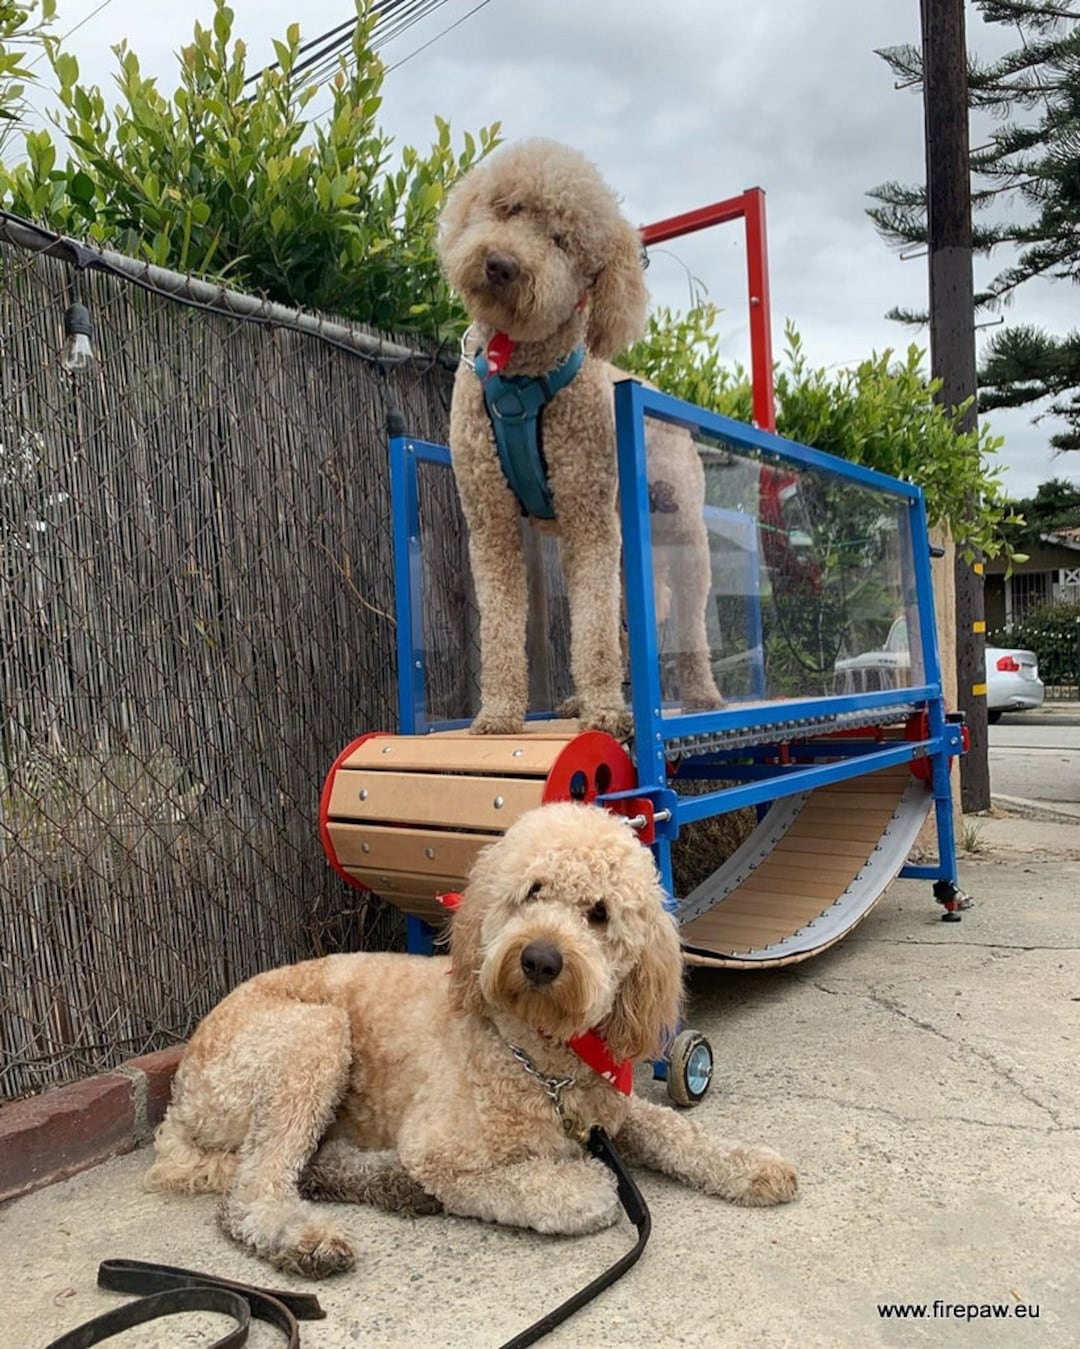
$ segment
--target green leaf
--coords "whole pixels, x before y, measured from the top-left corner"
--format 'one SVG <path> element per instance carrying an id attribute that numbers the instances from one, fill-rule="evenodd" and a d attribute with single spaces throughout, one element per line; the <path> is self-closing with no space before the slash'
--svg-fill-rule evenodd
<path id="1" fill-rule="evenodd" d="M 80 169 L 68 182 L 68 193 L 75 201 L 88 205 L 93 203 L 96 193 L 96 186 L 94 180 L 87 174 Z"/>

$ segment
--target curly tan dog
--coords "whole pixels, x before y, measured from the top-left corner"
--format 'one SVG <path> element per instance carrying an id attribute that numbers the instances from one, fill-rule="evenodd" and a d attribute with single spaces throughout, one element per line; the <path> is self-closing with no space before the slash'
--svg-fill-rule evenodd
<path id="1" fill-rule="evenodd" d="M 771 1151 L 710 1138 L 681 1113 L 623 1094 L 567 1048 L 569 1038 L 598 1027 L 615 1060 L 653 1057 L 679 1015 L 681 954 L 652 860 L 625 822 L 594 807 L 564 803 L 530 811 L 479 856 L 452 926 L 452 960 L 383 954 L 336 955 L 259 975 L 230 994 L 198 1027 L 182 1059 L 146 1183 L 150 1189 L 224 1192 L 220 1220 L 228 1233 L 282 1269 L 318 1277 L 353 1266 L 352 1244 L 302 1196 L 361 1202 L 410 1213 L 438 1210 L 561 1235 L 594 1231 L 616 1222 L 619 1210 L 613 1175 L 566 1135 L 543 1083 L 523 1066 L 515 1048 L 545 1077 L 572 1079 L 563 1094 L 564 1110 L 580 1124 L 602 1124 L 630 1162 L 659 1170 L 736 1204 L 769 1205 L 792 1199 L 798 1185 L 793 1167 Z"/>
<path id="2" fill-rule="evenodd" d="M 454 387 L 450 435 L 454 471 L 469 532 L 470 559 L 479 603 L 482 665 L 481 709 L 472 726 L 477 733 L 517 733 L 528 703 L 525 643 L 527 592 L 520 528 L 522 505 L 503 472 L 483 391 L 490 375 L 552 377 L 584 346 L 584 363 L 542 411 L 542 447 L 557 529 L 571 613 L 571 666 L 576 696 L 567 710 L 584 724 L 622 737 L 632 726 L 622 698 L 623 664 L 620 652 L 620 538 L 612 386 L 622 376 L 606 361 L 642 334 L 647 303 L 637 230 L 621 215 L 616 199 L 590 163 L 575 150 L 544 140 L 531 140 L 505 148 L 469 172 L 451 191 L 441 218 L 439 249 L 445 273 L 474 321 L 466 344 L 486 353 L 483 383 L 469 361 L 461 362 Z M 675 621 L 675 672 L 683 708 L 709 709 L 723 704 L 710 669 L 704 617 L 710 586 L 709 550 L 701 513 L 705 478 L 689 435 L 657 424 L 649 442 L 649 472 L 658 558 L 656 582 L 658 617 L 662 622 L 670 607 Z M 673 605 L 668 574 L 678 549 L 679 603 Z"/>

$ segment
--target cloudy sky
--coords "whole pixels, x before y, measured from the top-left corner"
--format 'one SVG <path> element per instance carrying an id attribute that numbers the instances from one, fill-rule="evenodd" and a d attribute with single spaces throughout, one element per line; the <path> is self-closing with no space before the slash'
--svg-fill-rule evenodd
<path id="1" fill-rule="evenodd" d="M 544 134 L 577 146 L 592 158 L 623 198 L 629 217 L 643 224 L 759 186 L 767 192 L 774 340 L 779 347 L 784 319 L 795 321 L 814 364 L 841 367 L 876 351 L 927 339 L 883 318 L 891 304 L 926 305 L 926 259 L 902 261 L 881 242 L 865 214 L 867 188 L 886 179 L 922 179 L 922 100 L 910 91 L 897 92 L 875 48 L 918 40 L 918 0 L 675 0 L 662 7 L 637 0 L 447 0 L 435 13 L 386 45 L 381 54 L 392 69 L 384 85 L 383 125 L 399 142 L 427 146 L 435 113 L 449 120 L 457 135 L 500 120 L 507 139 Z M 106 86 L 114 69 L 110 46 L 124 37 L 166 91 L 174 88 L 175 52 L 190 36 L 193 20 L 209 21 L 212 0 L 165 6 L 140 0 L 110 0 L 64 44 L 78 57 L 84 78 Z M 724 348 L 733 359 L 748 360 L 742 231 L 729 225 L 676 241 L 653 255 L 648 279 L 655 302 L 685 306 L 689 275 L 696 276 L 723 311 Z M 350 18 L 352 0 L 233 0 L 235 31 L 247 41 L 253 67 L 273 60 L 271 39 L 299 20 L 305 38 L 317 36 Z M 1050 459 L 1046 435 L 1024 412 L 993 415 L 990 425 L 1007 439 L 1002 455 L 1009 494 L 1022 497 L 1051 475 L 1080 480 L 1078 456 Z M 1040 323 L 1059 333 L 1074 325 L 1075 290 L 1066 283 L 1033 285 L 1017 296 L 1009 321 Z M 973 9 L 969 14 L 969 42 L 984 55 L 1011 45 L 1008 35 L 985 27 Z M 97 7 L 101 0 L 59 0 L 59 32 L 69 30 Z M 997 268 L 977 263 L 976 284 Z"/>

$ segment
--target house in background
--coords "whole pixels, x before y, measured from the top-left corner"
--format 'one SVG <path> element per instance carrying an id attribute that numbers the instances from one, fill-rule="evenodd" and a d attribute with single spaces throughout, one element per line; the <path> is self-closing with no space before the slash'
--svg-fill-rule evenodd
<path id="1" fill-rule="evenodd" d="M 1006 560 L 1000 557 L 987 560 L 984 591 L 987 634 L 991 635 L 1012 624 L 1021 621 L 1030 609 L 1041 604 L 1057 602 L 1080 603 L 1080 527 L 1071 527 L 1039 535 L 1038 543 L 1028 548 L 1029 561 L 1014 566 L 1011 576 L 1006 576 Z"/>

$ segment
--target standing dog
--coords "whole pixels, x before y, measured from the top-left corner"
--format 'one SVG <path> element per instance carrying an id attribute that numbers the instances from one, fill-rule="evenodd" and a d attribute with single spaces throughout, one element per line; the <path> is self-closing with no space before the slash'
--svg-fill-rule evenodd
<path id="1" fill-rule="evenodd" d="M 527 591 L 519 523 L 522 512 L 558 530 L 570 607 L 574 709 L 583 725 L 623 737 L 632 726 L 622 698 L 623 666 L 620 643 L 620 541 L 612 384 L 620 374 L 605 362 L 642 334 L 647 303 L 637 230 L 621 215 L 616 199 L 590 163 L 575 151 L 547 140 L 532 140 L 508 147 L 473 169 L 452 189 L 441 219 L 439 251 L 448 281 L 461 297 L 472 321 L 454 388 L 450 436 L 455 475 L 468 529 L 470 558 L 479 603 L 482 668 L 481 709 L 472 726 L 477 733 L 517 733 L 528 703 L 525 639 Z M 671 549 L 679 549 L 679 602 L 672 606 L 677 633 L 675 669 L 683 708 L 705 709 L 723 705 L 710 668 L 704 616 L 711 582 L 707 536 L 701 513 L 705 478 L 692 441 L 685 433 L 658 423 L 649 437 L 649 472 L 655 542 L 665 545 L 655 581 L 659 621 L 669 612 Z M 542 406 L 530 450 L 520 448 L 526 433 L 514 428 L 518 443 L 505 449 L 492 427 L 515 421 L 521 404 L 532 400 Z"/>
<path id="2" fill-rule="evenodd" d="M 680 945 L 650 855 L 624 821 L 595 807 L 563 803 L 530 811 L 479 856 L 452 926 L 451 960 L 384 954 L 335 955 L 258 975 L 234 991 L 202 1021 L 184 1053 L 146 1183 L 150 1189 L 222 1192 L 221 1223 L 229 1234 L 282 1269 L 318 1278 L 353 1266 L 352 1244 L 302 1196 L 368 1203 L 403 1212 L 448 1212 L 550 1233 L 583 1234 L 613 1224 L 620 1212 L 613 1174 L 584 1153 L 562 1122 L 603 1125 L 630 1162 L 662 1171 L 708 1193 L 748 1206 L 791 1200 L 798 1186 L 793 1168 L 774 1152 L 710 1138 L 682 1114 L 626 1094 L 632 1061 L 653 1057 L 678 1018 L 681 988 Z M 590 1068 L 569 1043 L 590 1030 L 606 1058 Z"/>

